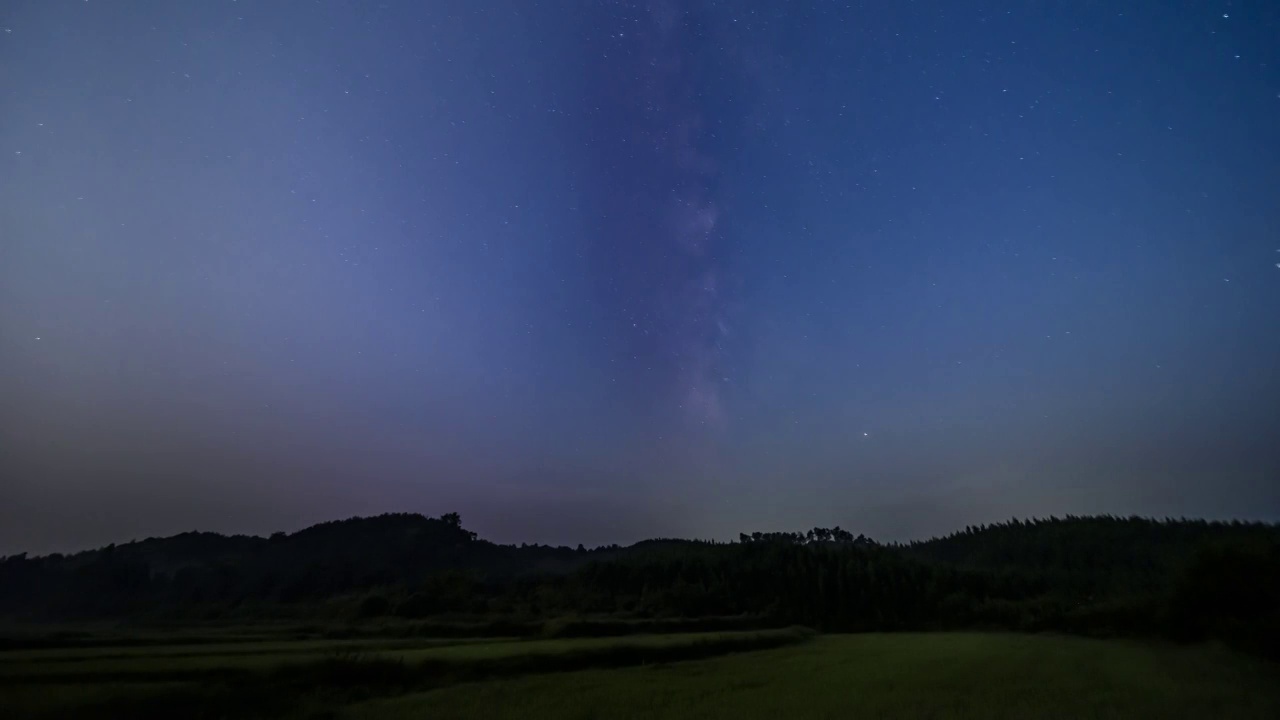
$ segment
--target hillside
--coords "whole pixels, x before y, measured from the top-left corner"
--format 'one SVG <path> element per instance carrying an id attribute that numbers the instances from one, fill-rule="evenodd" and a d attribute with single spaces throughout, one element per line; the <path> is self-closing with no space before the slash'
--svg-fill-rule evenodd
<path id="1" fill-rule="evenodd" d="M 456 513 L 434 519 L 410 513 L 327 522 L 291 534 L 277 533 L 267 538 L 191 533 L 112 546 L 74 554 L 0 559 L 0 616 L 23 622 L 92 620 L 253 622 L 286 618 L 349 622 L 383 617 L 476 622 L 536 620 L 568 616 L 627 618 L 755 618 L 759 624 L 799 623 L 831 630 L 892 630 L 982 627 L 1116 634 L 1261 638 L 1280 628 L 1280 527 L 1260 524 L 1102 517 L 1012 521 L 906 545 L 882 545 L 843 530 L 816 528 L 806 533 L 745 533 L 733 543 L 665 539 L 596 549 L 494 544 L 465 529 Z"/>
<path id="2" fill-rule="evenodd" d="M 1257 523 L 1223 522 L 1103 516 L 1067 518 L 1018 520 L 967 528 L 943 537 L 909 544 L 904 550 L 912 556 L 966 569 L 1026 573 L 1040 578 L 1056 588 L 1086 595 L 1148 592 L 1167 589 L 1171 580 L 1204 548 L 1219 543 L 1265 544 L 1276 540 L 1277 526 Z"/>

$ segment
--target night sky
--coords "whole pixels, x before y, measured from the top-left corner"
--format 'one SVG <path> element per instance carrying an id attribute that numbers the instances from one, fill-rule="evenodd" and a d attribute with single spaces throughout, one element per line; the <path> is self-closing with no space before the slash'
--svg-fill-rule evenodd
<path id="1" fill-rule="evenodd" d="M 0 551 L 56 551 L 191 530 L 264 533 L 362 513 L 456 511 L 480 535 L 503 542 L 624 543 L 651 536 L 734 537 L 739 532 L 838 525 L 885 541 L 915 538 L 1015 516 L 1099 513 L 1280 519 L 1280 4 L 1273 2 L 954 2 L 473 0 L 308 2 L 11 0 L 0 5 Z"/>

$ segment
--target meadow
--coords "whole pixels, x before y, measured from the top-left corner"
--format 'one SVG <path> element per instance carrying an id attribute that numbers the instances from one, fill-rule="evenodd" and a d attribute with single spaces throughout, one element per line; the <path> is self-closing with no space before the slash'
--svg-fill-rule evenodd
<path id="1" fill-rule="evenodd" d="M 0 558 L 0 718 L 312 720 L 726 718 L 857 718 L 963 720 L 970 718 L 1221 718 L 1280 719 L 1280 525 L 1108 517 L 1012 521 L 909 545 L 884 545 L 837 528 L 742 534 L 737 543 L 661 540 L 589 550 L 493 544 L 462 527 L 459 516 L 390 515 L 337 521 L 263 539 L 187 533 L 63 556 Z"/>
<path id="2" fill-rule="evenodd" d="M 717 633 L 692 633 L 603 638 L 498 640 L 489 639 L 305 641 L 285 641 L 148 647 L 33 650 L 0 653 L 0 681 L 50 682 L 60 680 L 199 680 L 213 675 L 232 676 L 240 672 L 297 670 L 319 661 L 344 661 L 368 664 L 378 661 L 421 667 L 426 666 L 484 667 L 485 663 L 550 662 L 645 651 L 691 652 L 702 647 L 734 647 L 756 643 L 770 644 L 791 641 L 794 630 Z"/>
<path id="3" fill-rule="evenodd" d="M 1000 633 L 815 634 L 794 629 L 563 639 L 434 639 L 266 640 L 129 647 L 50 648 L 0 652 L 0 702 L 12 718 L 159 718 L 163 717 L 324 718 L 348 720 L 556 718 L 605 720 L 631 718 L 857 718 L 961 720 L 971 718 L 1280 718 L 1280 667 L 1213 645 L 1178 646 L 1162 643 Z"/>
<path id="4" fill-rule="evenodd" d="M 801 645 L 690 662 L 643 667 L 537 675 L 456 686 L 357 704 L 339 714 L 346 720 L 395 720 L 425 718 L 613 720 L 632 719 L 875 718 L 887 720 L 966 720 L 1072 718 L 1189 718 L 1272 719 L 1280 717 L 1280 668 L 1214 647 L 1180 647 L 1053 636 L 965 633 L 839 635 L 823 636 Z"/>
<path id="5" fill-rule="evenodd" d="M 0 651 L 0 704 L 10 717 L 174 717 L 303 717 L 325 716 L 334 705 L 360 698 L 529 673 L 669 662 L 803 642 L 812 634 L 803 629 L 689 633 L 596 638 L 506 639 L 447 639 L 279 640 L 112 647 L 101 645 Z"/>

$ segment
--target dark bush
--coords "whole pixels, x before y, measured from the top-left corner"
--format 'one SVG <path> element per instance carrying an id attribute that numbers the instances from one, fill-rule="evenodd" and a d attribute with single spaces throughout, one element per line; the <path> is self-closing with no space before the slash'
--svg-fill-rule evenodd
<path id="1" fill-rule="evenodd" d="M 362 599 L 358 607 L 358 615 L 363 618 L 372 618 L 385 616 L 390 613 L 392 606 L 390 600 L 383 595 L 379 594 L 371 594 Z"/>

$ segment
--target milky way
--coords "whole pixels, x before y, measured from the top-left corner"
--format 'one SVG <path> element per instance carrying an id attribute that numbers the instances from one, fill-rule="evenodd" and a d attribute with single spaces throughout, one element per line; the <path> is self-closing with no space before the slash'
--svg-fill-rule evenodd
<path id="1" fill-rule="evenodd" d="M 726 380 L 721 354 L 732 323 L 726 278 L 727 247 L 719 226 L 722 207 L 716 194 L 721 165 L 716 156 L 717 134 L 730 131 L 708 119 L 710 71 L 729 58 L 707 40 L 708 29 L 693 5 L 664 0 L 650 3 L 610 5 L 598 36 L 601 63 L 591 71 L 596 97 L 602 99 L 592 145 L 600 178 L 598 245 L 596 255 L 603 298 L 627 332 L 622 351 L 632 353 L 629 366 L 657 373 L 660 391 L 652 400 L 678 409 L 685 418 L 701 424 L 719 425 L 725 418 L 721 388 Z"/>
<path id="2" fill-rule="evenodd" d="M 1111 2 L 742 0 L 417 0 L 268 2 L 0 2 L 0 552 L 62 550 L 190 530 L 266 533 L 358 513 L 459 511 L 468 527 L 500 542 L 621 543 L 658 535 L 734 538 L 740 531 L 839 525 L 883 540 L 906 539 L 1008 517 L 1076 513 L 1280 518 L 1280 272 L 1275 265 L 1280 223 L 1280 4 Z"/>

